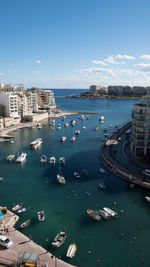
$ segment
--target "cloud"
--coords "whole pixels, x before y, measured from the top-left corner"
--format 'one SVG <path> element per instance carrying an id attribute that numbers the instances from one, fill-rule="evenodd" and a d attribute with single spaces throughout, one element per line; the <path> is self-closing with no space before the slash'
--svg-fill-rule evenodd
<path id="1" fill-rule="evenodd" d="M 148 55 L 144 54 L 146 55 L 141 55 L 140 58 L 150 60 L 150 55 Z"/>
<path id="2" fill-rule="evenodd" d="M 109 74 L 113 76 L 115 76 L 115 73 L 113 69 L 109 68 L 102 68 L 94 67 L 90 67 L 90 68 L 78 70 L 78 72 L 82 74 L 85 73 L 105 73 Z"/>
<path id="3" fill-rule="evenodd" d="M 109 56 L 105 59 L 103 60 L 109 64 L 127 64 L 125 62 L 121 61 L 115 61 L 115 57 L 116 56 L 113 55 Z"/>
<path id="4" fill-rule="evenodd" d="M 126 54 L 123 55 L 119 54 L 114 57 L 117 59 L 121 59 L 134 60 L 136 58 L 134 56 L 124 55 Z"/>
<path id="5" fill-rule="evenodd" d="M 38 70 L 33 70 L 33 73 L 40 73 L 40 71 Z"/>
<path id="6" fill-rule="evenodd" d="M 105 61 L 96 60 L 92 60 L 92 63 L 97 65 L 106 66 L 107 66 L 107 63 L 103 62 Z"/>
<path id="7" fill-rule="evenodd" d="M 140 63 L 138 64 L 135 65 L 141 68 L 139 69 L 144 72 L 150 72 L 150 63 L 146 64 L 147 63 Z"/>
<path id="8" fill-rule="evenodd" d="M 38 64 L 41 64 L 41 60 L 36 60 L 37 65 Z"/>
<path id="9" fill-rule="evenodd" d="M 4 76 L 6 74 L 4 73 L 0 73 L 0 76 Z"/>

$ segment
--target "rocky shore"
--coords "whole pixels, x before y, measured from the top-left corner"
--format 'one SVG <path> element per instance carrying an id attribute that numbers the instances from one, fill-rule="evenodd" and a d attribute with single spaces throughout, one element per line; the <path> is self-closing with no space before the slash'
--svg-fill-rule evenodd
<path id="1" fill-rule="evenodd" d="M 113 95 L 107 95 L 97 94 L 93 94 L 89 92 L 85 92 L 77 95 L 72 95 L 64 96 L 64 98 L 82 98 L 97 99 L 129 99 L 127 100 L 132 99 L 138 99 L 141 97 L 135 96 L 129 96 Z"/>

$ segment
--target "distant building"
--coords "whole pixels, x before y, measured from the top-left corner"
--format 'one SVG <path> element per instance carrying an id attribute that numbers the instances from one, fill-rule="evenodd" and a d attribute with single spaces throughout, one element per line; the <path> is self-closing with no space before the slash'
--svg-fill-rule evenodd
<path id="1" fill-rule="evenodd" d="M 91 85 L 89 89 L 90 89 L 90 93 L 93 94 L 101 94 L 104 95 L 102 94 L 106 95 L 108 92 L 108 88 L 106 87 L 101 86 Z"/>
<path id="2" fill-rule="evenodd" d="M 14 118 L 19 116 L 18 111 L 18 99 L 17 95 L 13 94 L 15 93 L 9 92 L 2 92 L 4 91 L 0 92 L 0 104 L 2 108 L 3 106 L 3 113 L 5 113 L 1 115 L 4 115 L 6 117 L 14 117 Z"/>
<path id="3" fill-rule="evenodd" d="M 140 103 L 139 104 L 135 104 L 133 105 L 132 116 L 132 124 L 130 140 L 131 143 L 130 148 L 131 152 L 137 157 L 144 159 L 146 159 L 150 158 L 150 96 L 148 95 L 142 98 Z"/>

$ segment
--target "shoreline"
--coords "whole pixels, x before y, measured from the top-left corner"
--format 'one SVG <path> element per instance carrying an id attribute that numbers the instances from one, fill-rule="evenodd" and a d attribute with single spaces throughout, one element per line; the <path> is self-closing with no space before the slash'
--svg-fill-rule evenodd
<path id="1" fill-rule="evenodd" d="M 92 95 L 86 94 L 88 95 L 84 94 L 83 95 L 81 94 L 77 95 L 71 95 L 61 97 L 63 98 L 80 98 L 95 99 L 120 99 L 133 100 L 137 100 L 141 98 L 143 96 L 135 97 L 137 96 L 130 97 L 132 96 L 123 96 L 107 95 L 96 95 L 92 94 L 94 95 L 90 94 Z"/>

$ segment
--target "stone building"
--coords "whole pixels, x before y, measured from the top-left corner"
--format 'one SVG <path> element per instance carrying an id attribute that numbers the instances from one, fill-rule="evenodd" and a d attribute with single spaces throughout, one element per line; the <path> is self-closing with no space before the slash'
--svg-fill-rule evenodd
<path id="1" fill-rule="evenodd" d="M 93 94 L 99 94 L 106 95 L 108 92 L 108 88 L 106 87 L 101 86 L 91 85 L 89 89 L 90 89 L 90 93 Z"/>

